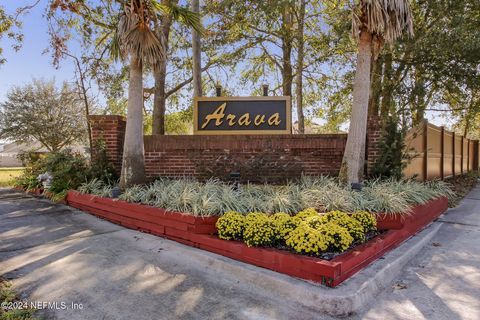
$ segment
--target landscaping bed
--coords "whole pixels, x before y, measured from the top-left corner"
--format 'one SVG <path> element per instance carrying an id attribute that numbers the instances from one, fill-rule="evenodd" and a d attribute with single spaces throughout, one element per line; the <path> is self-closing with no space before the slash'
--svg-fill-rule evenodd
<path id="1" fill-rule="evenodd" d="M 215 227 L 218 217 L 204 217 L 191 215 L 149 206 L 80 193 L 76 191 L 68 191 L 66 200 L 69 205 L 126 227 L 162 236 L 195 247 L 248 263 L 292 276 L 321 283 L 332 287 L 336 286 L 367 265 L 419 231 L 435 219 L 447 209 L 448 201 L 444 196 L 430 201 L 424 204 L 413 207 L 408 215 L 383 214 L 378 216 L 377 226 L 379 230 L 386 230 L 375 237 L 362 244 L 357 245 L 338 255 L 329 260 L 294 253 L 274 248 L 258 247 L 250 247 L 240 241 L 224 240 L 214 235 L 217 231 Z"/>
<path id="2" fill-rule="evenodd" d="M 101 197 L 82 193 L 75 191 L 68 191 L 66 199 L 67 203 L 71 206 L 91 213 L 129 228 L 135 229 L 161 236 L 173 236 L 184 233 L 205 234 L 213 234 L 216 232 L 215 225 L 218 217 L 199 217 L 149 206 L 132 203 L 120 200 Z"/>

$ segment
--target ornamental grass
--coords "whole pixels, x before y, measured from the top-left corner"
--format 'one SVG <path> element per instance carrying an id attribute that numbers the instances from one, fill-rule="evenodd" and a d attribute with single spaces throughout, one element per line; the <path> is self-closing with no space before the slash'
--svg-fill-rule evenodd
<path id="1" fill-rule="evenodd" d="M 314 208 L 320 212 L 335 211 L 351 212 L 364 211 L 375 213 L 391 213 L 408 214 L 411 208 L 442 196 L 453 198 L 454 194 L 447 183 L 439 181 L 433 181 L 425 183 L 409 180 L 377 180 L 365 181 L 362 191 L 353 191 L 342 184 L 335 178 L 322 176 L 318 177 L 308 177 L 304 176 L 297 182 L 279 186 L 266 184 L 262 185 L 246 184 L 236 187 L 230 184 L 213 179 L 201 183 L 191 178 L 167 179 L 162 178 L 146 186 L 134 186 L 125 190 L 120 199 L 130 202 L 147 204 L 153 206 L 196 216 L 208 216 L 221 215 L 226 212 L 232 211 L 244 213 L 255 212 L 261 212 L 269 214 L 282 213 L 293 215 L 307 208 Z M 95 179 L 80 186 L 78 190 L 83 193 L 88 193 L 106 197 L 111 195 L 112 187 Z"/>

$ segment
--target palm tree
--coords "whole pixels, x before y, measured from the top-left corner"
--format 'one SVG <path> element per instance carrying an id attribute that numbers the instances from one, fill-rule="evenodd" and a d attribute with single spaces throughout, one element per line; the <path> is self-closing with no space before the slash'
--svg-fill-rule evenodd
<path id="1" fill-rule="evenodd" d="M 149 64 L 155 69 L 159 59 L 167 55 L 163 39 L 158 37 L 155 28 L 158 24 L 159 15 L 170 15 L 173 19 L 200 30 L 198 16 L 186 9 L 170 4 L 162 4 L 155 0 L 121 0 L 122 9 L 111 47 L 111 52 L 115 58 L 129 56 L 129 82 L 127 112 L 127 117 L 120 184 L 122 188 L 137 184 L 145 183 L 143 128 L 143 64 Z"/>
<path id="2" fill-rule="evenodd" d="M 406 31 L 409 35 L 413 35 L 413 20 L 408 0 L 360 0 L 352 11 L 352 28 L 353 36 L 358 39 L 358 45 L 357 64 L 353 90 L 353 103 L 347 142 L 340 172 L 340 178 L 350 184 L 359 182 L 363 179 L 364 169 L 368 106 L 370 87 L 370 77 L 372 54 L 375 61 L 381 48 L 385 42 L 391 44 Z"/>

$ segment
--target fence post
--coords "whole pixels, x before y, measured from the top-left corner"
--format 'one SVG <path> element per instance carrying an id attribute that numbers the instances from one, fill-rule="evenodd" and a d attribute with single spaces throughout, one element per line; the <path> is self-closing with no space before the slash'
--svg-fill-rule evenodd
<path id="1" fill-rule="evenodd" d="M 480 170 L 480 142 L 479 140 L 475 140 L 477 141 L 474 144 L 474 166 L 475 170 Z"/>
<path id="2" fill-rule="evenodd" d="M 423 161 L 423 180 L 425 181 L 427 180 L 428 164 L 428 121 L 426 120 L 424 121 L 423 136 L 423 149 L 424 154 Z"/>
<path id="3" fill-rule="evenodd" d="M 467 138 L 467 172 L 469 172 L 471 168 L 469 167 L 471 166 L 470 163 L 470 139 Z"/>
<path id="4" fill-rule="evenodd" d="M 453 130 L 452 135 L 452 148 L 453 152 L 452 161 L 452 174 L 455 179 L 456 173 L 455 163 L 456 161 L 456 153 L 455 140 L 456 140 L 455 136 L 455 132 Z"/>
<path id="5" fill-rule="evenodd" d="M 444 180 L 444 169 L 445 151 L 444 143 L 445 135 L 445 127 L 443 126 L 441 126 L 441 159 L 440 170 L 440 174 L 441 180 Z"/>
<path id="6" fill-rule="evenodd" d="M 464 136 L 462 136 L 461 139 L 461 167 L 460 165 L 461 171 L 462 176 L 464 173 Z"/>
<path id="7" fill-rule="evenodd" d="M 476 170 L 480 170 L 480 141 L 478 140 L 476 140 L 474 144 L 474 169 Z"/>

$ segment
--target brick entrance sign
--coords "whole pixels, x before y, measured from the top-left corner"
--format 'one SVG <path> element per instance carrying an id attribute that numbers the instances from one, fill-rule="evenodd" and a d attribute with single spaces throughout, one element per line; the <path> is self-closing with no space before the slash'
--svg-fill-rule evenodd
<path id="1" fill-rule="evenodd" d="M 241 181 L 281 183 L 305 175 L 337 175 L 340 167 L 347 138 L 347 134 L 312 134 L 304 135 L 297 134 L 293 135 L 216 135 L 208 136 L 186 135 L 144 136 L 146 172 L 148 178 L 192 176 L 202 180 L 214 177 L 229 180 L 232 173 L 239 173 Z M 125 119 L 120 116 L 90 116 L 93 142 L 104 141 L 108 158 L 120 173 L 121 162 L 125 132 Z M 369 164 L 373 163 L 374 158 L 378 151 L 375 146 L 378 141 L 380 128 L 376 125 L 374 120 L 369 120 L 369 127 L 375 130 L 369 130 L 367 142 L 367 150 L 372 153 L 367 159 Z"/>

